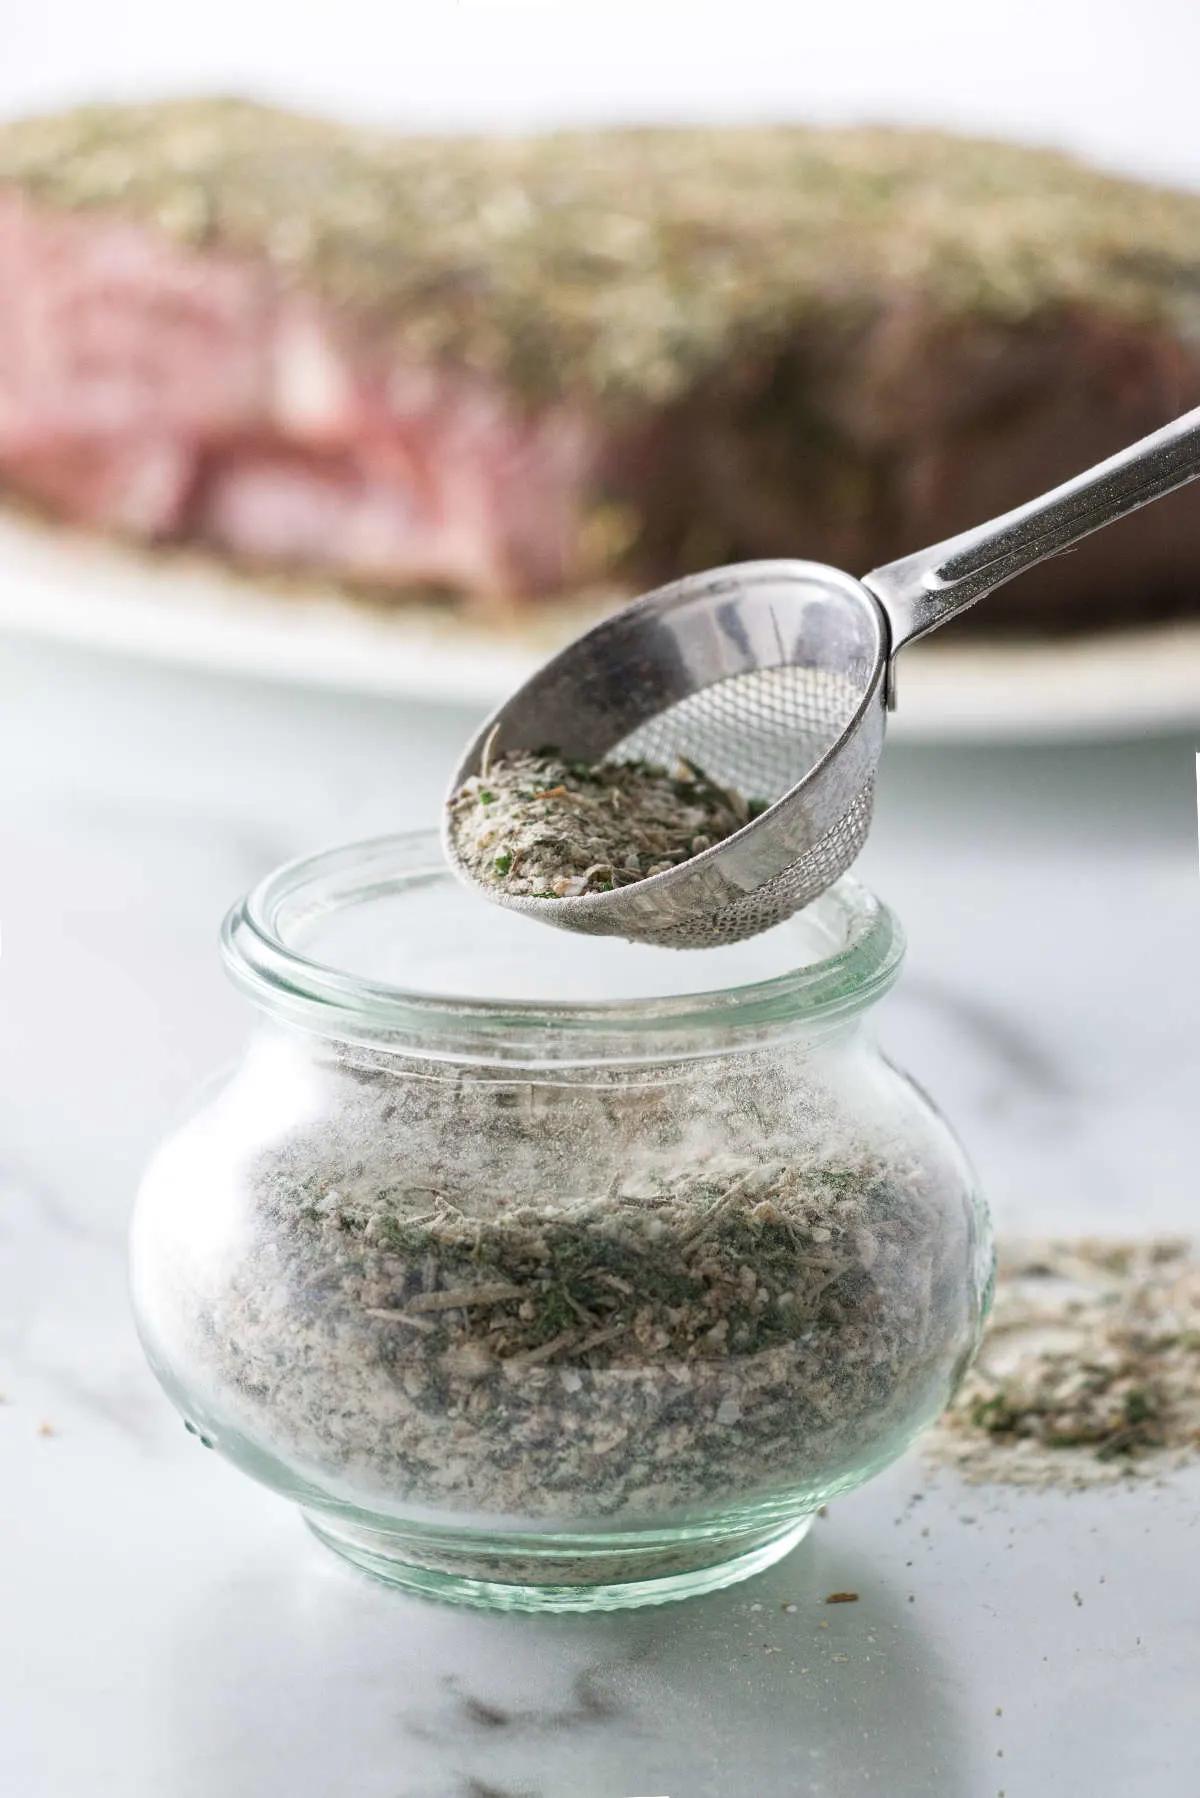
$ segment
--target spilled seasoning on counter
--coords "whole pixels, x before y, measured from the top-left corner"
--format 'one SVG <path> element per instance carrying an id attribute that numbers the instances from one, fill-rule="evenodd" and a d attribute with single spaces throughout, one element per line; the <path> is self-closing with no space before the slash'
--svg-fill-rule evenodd
<path id="1" fill-rule="evenodd" d="M 1200 1263 L 1187 1240 L 1154 1237 L 1137 1243 L 1089 1239 L 1010 1243 L 1000 1249 L 995 1302 L 978 1359 L 950 1407 L 922 1444 L 928 1457 L 970 1481 L 1075 1487 L 1114 1483 L 1129 1477 L 1156 1476 L 1200 1455 Z"/>

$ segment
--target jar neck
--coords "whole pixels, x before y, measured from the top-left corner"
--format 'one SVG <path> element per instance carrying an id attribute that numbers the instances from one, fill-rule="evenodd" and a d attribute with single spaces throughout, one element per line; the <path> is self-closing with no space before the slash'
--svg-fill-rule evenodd
<path id="1" fill-rule="evenodd" d="M 474 1030 L 457 1040 L 445 1036 L 435 1045 L 423 1036 L 396 1033 L 369 1035 L 336 1027 L 317 1028 L 311 1021 L 283 1015 L 275 1008 L 260 1007 L 256 1037 L 289 1045 L 289 1053 L 372 1072 L 454 1082 L 468 1069 L 485 1077 L 491 1071 L 498 1080 L 520 1079 L 603 1084 L 610 1078 L 659 1084 L 676 1076 L 684 1080 L 705 1064 L 784 1056 L 794 1061 L 847 1058 L 876 1053 L 876 1037 L 870 1018 L 859 1015 L 826 1022 L 818 1026 L 785 1023 L 753 1031 L 661 1034 L 622 1042 L 609 1037 L 601 1042 L 574 1041 L 569 1026 L 558 1040 L 551 1032 L 535 1051 L 524 1039 L 492 1036 L 483 1042 Z"/>
<path id="2" fill-rule="evenodd" d="M 704 989 L 701 982 L 715 960 L 700 961 L 700 952 L 661 951 L 657 977 L 678 978 L 685 990 L 652 997 L 575 1002 L 461 996 L 374 977 L 402 942 L 412 971 L 422 974 L 424 939 L 454 929 L 453 907 L 465 907 L 461 953 L 481 964 L 507 916 L 464 894 L 445 868 L 437 837 L 424 833 L 353 845 L 293 864 L 270 878 L 230 912 L 222 937 L 226 967 L 237 985 L 270 1017 L 333 1045 L 412 1061 L 533 1068 L 652 1067 L 787 1046 L 801 1052 L 852 1043 L 869 1011 L 896 981 L 903 957 L 903 933 L 890 911 L 855 881 L 842 880 L 800 916 L 772 932 L 767 978 Z M 520 955 L 534 967 L 551 932 L 523 921 Z M 588 941 L 569 944 L 571 956 L 587 957 Z"/>

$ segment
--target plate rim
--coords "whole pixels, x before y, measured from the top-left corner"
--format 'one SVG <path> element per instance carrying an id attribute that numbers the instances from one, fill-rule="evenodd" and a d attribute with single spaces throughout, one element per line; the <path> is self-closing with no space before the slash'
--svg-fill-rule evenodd
<path id="1" fill-rule="evenodd" d="M 506 628 L 485 627 L 419 600 L 390 610 L 314 584 L 284 592 L 185 551 L 157 561 L 146 552 L 8 516 L 0 517 L 0 627 L 10 633 L 163 664 L 313 689 L 490 709 L 556 648 L 604 612 L 599 600 L 563 603 Z M 913 742 L 1018 742 L 1128 736 L 1200 725 L 1200 608 L 1195 620 L 1053 639 L 919 643 L 901 657 L 893 734 Z"/>

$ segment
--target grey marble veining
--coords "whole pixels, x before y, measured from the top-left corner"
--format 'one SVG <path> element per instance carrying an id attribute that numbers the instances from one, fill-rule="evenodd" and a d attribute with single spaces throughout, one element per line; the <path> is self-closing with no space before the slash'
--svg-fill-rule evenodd
<path id="1" fill-rule="evenodd" d="M 1158 1798 L 1192 1798 L 1200 1749 L 1200 1633 L 1185 1577 L 1200 1542 L 1200 1474 L 1135 1491 L 1078 1495 L 969 1491 L 909 1461 L 833 1509 L 796 1553 L 757 1581 L 691 1604 L 623 1617 L 541 1621 L 470 1616 L 400 1598 L 338 1567 L 287 1510 L 187 1437 L 144 1367 L 125 1304 L 124 1231 L 137 1171 L 195 1085 L 236 1050 L 247 1019 L 217 968 L 214 932 L 229 901 L 283 858 L 344 837 L 429 821 L 471 714 L 187 676 L 0 639 L 0 1638 L 0 1792 L 34 1798 L 570 1798 L 849 1798 L 886 1791 L 890 1798 L 1107 1798 L 1152 1789 Z M 1193 744 L 1168 739 L 1084 748 L 889 752 L 864 876 L 893 903 L 910 932 L 909 972 L 880 1019 L 885 1044 L 938 1098 L 970 1148 L 1004 1229 L 1190 1228 L 1195 1207 L 1198 922 Z M 857 1606 L 823 1606 L 836 1588 L 859 1590 Z"/>

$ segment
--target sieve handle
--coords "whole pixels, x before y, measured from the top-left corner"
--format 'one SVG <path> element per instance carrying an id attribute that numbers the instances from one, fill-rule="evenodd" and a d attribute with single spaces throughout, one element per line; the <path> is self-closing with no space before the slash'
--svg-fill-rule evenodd
<path id="1" fill-rule="evenodd" d="M 1045 559 L 1065 551 L 1096 530 L 1192 481 L 1200 472 L 1200 411 L 1199 407 L 1043 495 L 988 522 L 868 573 L 863 582 L 881 603 L 890 624 L 892 665 L 900 648 L 959 614 L 991 591 Z M 894 704 L 893 673 L 889 673 L 889 704 Z"/>

